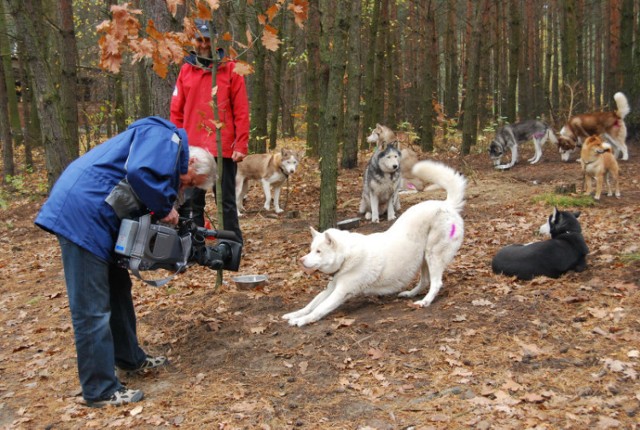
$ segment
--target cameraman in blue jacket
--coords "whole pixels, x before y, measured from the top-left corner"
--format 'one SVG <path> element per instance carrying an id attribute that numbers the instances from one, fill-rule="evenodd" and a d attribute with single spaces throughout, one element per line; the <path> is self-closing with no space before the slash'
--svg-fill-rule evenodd
<path id="1" fill-rule="evenodd" d="M 83 396 L 89 406 L 118 405 L 139 401 L 143 398 L 143 391 L 125 388 L 116 376 L 115 367 L 129 371 L 140 371 L 165 364 L 166 356 L 148 356 L 141 348 L 137 340 L 135 315 L 131 291 L 132 284 L 128 271 L 115 264 L 114 248 L 122 218 L 134 217 L 151 212 L 162 222 L 174 225 L 178 223 L 177 201 L 185 188 L 194 187 L 210 190 L 215 180 L 215 160 L 211 154 L 200 148 L 189 148 L 185 131 L 160 117 L 150 117 L 136 121 L 124 132 L 97 146 L 70 164 L 57 180 L 47 200 L 36 217 L 35 224 L 47 231 L 56 235 L 60 244 L 74 332 L 78 369 Z"/>

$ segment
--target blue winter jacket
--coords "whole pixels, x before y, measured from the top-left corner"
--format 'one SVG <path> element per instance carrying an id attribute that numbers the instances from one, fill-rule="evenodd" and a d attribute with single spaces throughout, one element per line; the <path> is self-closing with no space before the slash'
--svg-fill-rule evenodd
<path id="1" fill-rule="evenodd" d="M 35 224 L 47 231 L 62 236 L 106 261 L 111 261 L 121 221 L 113 209 L 105 200 L 119 182 L 126 178 L 141 203 L 160 219 L 169 214 L 177 197 L 180 184 L 180 174 L 186 174 L 188 169 L 189 154 L 186 132 L 161 117 L 149 117 L 137 121 L 130 125 L 126 131 L 97 146 L 70 164 L 57 180 L 48 198 L 35 219 Z"/>

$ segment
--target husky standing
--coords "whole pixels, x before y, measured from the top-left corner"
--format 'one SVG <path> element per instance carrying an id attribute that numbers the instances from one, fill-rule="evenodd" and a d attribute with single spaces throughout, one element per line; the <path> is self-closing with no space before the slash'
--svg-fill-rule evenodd
<path id="1" fill-rule="evenodd" d="M 542 156 L 542 147 L 547 139 L 556 145 L 558 141 L 552 129 L 546 124 L 537 120 L 526 120 L 519 122 L 506 125 L 497 131 L 494 140 L 490 143 L 489 154 L 494 163 L 495 168 L 500 169 L 509 169 L 517 162 L 518 156 L 518 145 L 533 139 L 535 149 L 535 153 L 533 157 L 527 160 L 532 164 L 538 163 Z M 507 164 L 500 164 L 501 157 L 506 154 L 508 148 L 511 152 L 511 161 Z"/>
<path id="2" fill-rule="evenodd" d="M 386 212 L 388 220 L 394 220 L 396 216 L 395 212 L 400 210 L 399 192 L 401 187 L 401 177 L 400 166 L 401 152 L 398 147 L 398 142 L 394 141 L 383 145 L 379 145 L 369 161 L 364 174 L 364 181 L 361 202 L 360 200 L 359 214 L 365 214 L 365 219 L 370 219 L 375 223 L 379 223 L 379 214 Z"/>

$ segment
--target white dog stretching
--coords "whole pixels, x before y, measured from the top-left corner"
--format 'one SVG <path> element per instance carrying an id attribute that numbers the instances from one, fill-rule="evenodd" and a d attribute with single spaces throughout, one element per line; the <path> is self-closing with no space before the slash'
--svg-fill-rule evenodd
<path id="1" fill-rule="evenodd" d="M 432 161 L 420 161 L 413 168 L 411 173 L 423 181 L 435 183 L 447 191 L 446 201 L 430 200 L 414 205 L 401 215 L 387 231 L 368 235 L 333 229 L 320 233 L 311 228 L 313 238 L 309 253 L 300 259 L 305 271 L 310 273 L 317 270 L 333 276 L 326 289 L 320 293 L 304 308 L 283 316 L 291 325 L 302 326 L 319 320 L 337 308 L 349 298 L 359 295 L 383 295 L 397 293 L 405 289 L 420 269 L 420 280 L 415 288 L 399 293 L 400 297 L 413 297 L 430 286 L 428 294 L 414 304 L 422 307 L 430 305 L 441 288 L 443 272 L 455 256 L 463 241 L 464 226 L 460 213 L 463 207 L 466 182 L 463 176 L 443 164 Z"/>

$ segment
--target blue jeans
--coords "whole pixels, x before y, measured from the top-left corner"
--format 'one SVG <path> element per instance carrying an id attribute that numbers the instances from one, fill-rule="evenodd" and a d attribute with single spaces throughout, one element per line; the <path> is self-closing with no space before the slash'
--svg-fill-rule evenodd
<path id="1" fill-rule="evenodd" d="M 62 237 L 58 236 L 60 245 L 74 333 L 79 377 L 84 398 L 89 401 L 98 401 L 108 398 L 122 386 L 115 373 L 115 365 L 124 369 L 136 369 L 146 360 L 146 353 L 139 347 L 136 331 L 136 320 L 131 291 L 132 284 L 128 271 L 109 263 Z"/>

